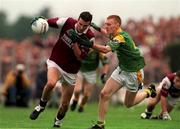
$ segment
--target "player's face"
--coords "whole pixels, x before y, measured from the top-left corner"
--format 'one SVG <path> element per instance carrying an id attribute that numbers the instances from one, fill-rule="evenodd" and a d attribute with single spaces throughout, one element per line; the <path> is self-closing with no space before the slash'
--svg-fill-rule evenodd
<path id="1" fill-rule="evenodd" d="M 179 88 L 180 88 L 180 78 L 177 76 L 175 76 L 174 81 L 176 87 Z"/>
<path id="2" fill-rule="evenodd" d="M 87 22 L 80 18 L 79 18 L 77 22 L 76 30 L 80 33 L 83 33 L 89 26 L 90 25 L 90 21 Z"/>
<path id="3" fill-rule="evenodd" d="M 105 26 L 104 26 L 107 32 L 107 34 L 111 35 L 109 34 L 114 35 L 115 35 L 117 31 L 118 27 L 119 29 L 119 24 L 113 19 L 107 19 L 105 22 Z"/>

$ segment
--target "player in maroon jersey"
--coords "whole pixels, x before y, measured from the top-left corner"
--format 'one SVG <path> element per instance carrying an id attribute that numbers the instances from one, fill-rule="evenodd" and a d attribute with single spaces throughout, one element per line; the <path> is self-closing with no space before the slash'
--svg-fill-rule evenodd
<path id="1" fill-rule="evenodd" d="M 59 78 L 62 83 L 62 89 L 61 104 L 58 112 L 54 122 L 54 127 L 60 127 L 63 119 L 64 118 L 69 106 L 69 103 L 73 93 L 76 77 L 77 72 L 79 71 L 81 60 L 82 58 L 86 57 L 87 53 L 88 53 L 89 49 L 78 43 L 79 42 L 76 38 L 71 32 L 75 32 L 79 37 L 86 37 L 90 41 L 94 40 L 94 36 L 93 32 L 89 29 L 92 19 L 92 15 L 88 12 L 87 13 L 86 11 L 81 13 L 78 19 L 79 20 L 76 20 L 70 17 L 66 18 L 53 18 L 47 19 L 49 26 L 55 28 L 60 29 L 59 39 L 57 41 L 48 60 L 47 61 L 48 70 L 47 75 L 47 82 L 43 90 L 42 97 L 41 97 L 39 105 L 35 107 L 34 111 L 30 114 L 30 119 L 35 120 L 39 115 L 42 111 L 44 111 L 46 104 L 50 98 L 50 95 L 52 90 L 55 86 Z"/>
<path id="2" fill-rule="evenodd" d="M 179 72 L 169 74 L 165 77 L 157 88 L 157 94 L 156 98 L 149 98 L 148 104 L 147 108 L 146 108 L 144 113 L 141 114 L 141 118 L 146 119 L 152 119 L 154 118 L 166 120 L 171 120 L 171 118 L 169 114 L 173 109 L 178 100 L 179 102 L 180 100 L 180 71 L 177 71 Z M 152 117 L 152 112 L 156 105 L 160 100 L 161 106 L 161 113 L 157 116 L 159 117 Z"/>

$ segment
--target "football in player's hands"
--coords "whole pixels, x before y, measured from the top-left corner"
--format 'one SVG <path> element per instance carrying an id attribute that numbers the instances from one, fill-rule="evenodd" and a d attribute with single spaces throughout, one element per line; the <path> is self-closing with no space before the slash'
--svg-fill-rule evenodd
<path id="1" fill-rule="evenodd" d="M 34 32 L 38 34 L 43 34 L 47 32 L 49 28 L 49 25 L 45 18 L 41 17 L 36 17 L 32 19 L 31 24 L 31 28 L 33 31 Z"/>

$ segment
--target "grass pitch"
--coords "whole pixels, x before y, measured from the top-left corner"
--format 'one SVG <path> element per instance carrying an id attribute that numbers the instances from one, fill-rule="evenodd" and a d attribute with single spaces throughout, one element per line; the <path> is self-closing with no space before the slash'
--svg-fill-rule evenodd
<path id="1" fill-rule="evenodd" d="M 180 129 L 180 109 L 176 108 L 175 108 L 171 114 L 170 114 L 173 120 L 172 121 L 152 120 L 143 120 L 140 118 L 140 114 L 144 111 L 145 107 L 146 106 L 135 107 L 128 109 L 122 106 L 110 106 L 109 109 L 106 119 L 106 124 L 105 128 L 108 129 Z M 52 109 L 48 108 L 40 115 L 38 119 L 33 121 L 29 119 L 29 115 L 33 108 L 16 108 L 14 107 L 10 108 L 4 107 L 0 104 L 0 129 L 55 129 L 52 127 L 54 118 L 56 115 L 57 109 Z M 85 112 L 81 113 L 79 113 L 76 111 L 73 112 L 69 111 L 66 116 L 62 125 L 61 129 L 86 129 L 96 122 L 97 116 L 97 104 L 90 104 L 85 107 Z M 157 114 L 159 110 L 159 106 L 158 106 L 155 111 L 156 112 L 153 112 Z"/>

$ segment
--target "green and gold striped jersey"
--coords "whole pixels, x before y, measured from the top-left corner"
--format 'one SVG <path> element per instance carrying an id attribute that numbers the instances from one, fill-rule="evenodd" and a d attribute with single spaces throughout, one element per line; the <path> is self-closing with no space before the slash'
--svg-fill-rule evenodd
<path id="1" fill-rule="evenodd" d="M 106 64 L 108 63 L 108 60 L 106 56 L 101 53 L 97 50 L 91 49 L 88 54 L 86 58 L 82 60 L 81 59 L 81 64 L 80 71 L 85 72 L 87 72 L 92 71 L 97 69 L 99 65 L 100 60 L 104 66 Z"/>
<path id="2" fill-rule="evenodd" d="M 112 51 L 116 51 L 119 62 L 119 67 L 123 70 L 129 72 L 136 72 L 143 68 L 144 68 L 145 64 L 144 57 L 142 56 L 138 47 L 136 47 L 134 42 L 130 36 L 127 32 L 123 31 L 119 28 L 118 31 L 117 35 L 111 38 L 107 45 L 109 45 L 111 47 Z"/>

